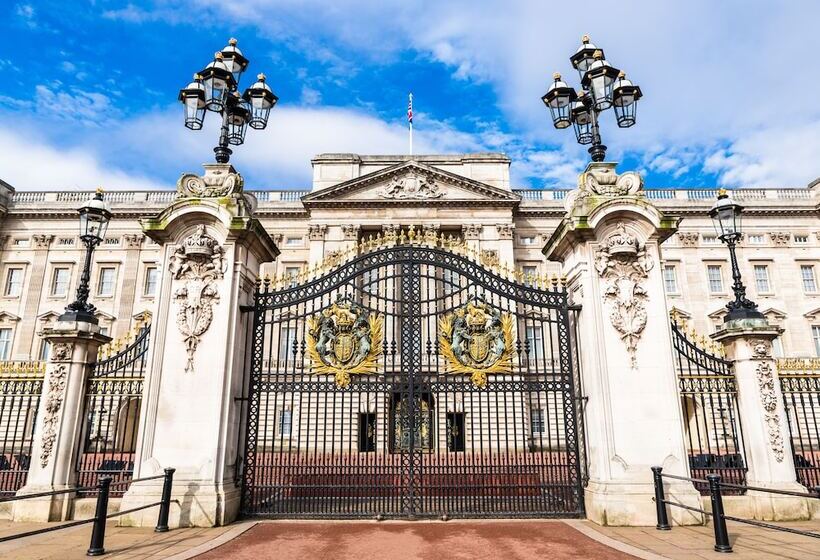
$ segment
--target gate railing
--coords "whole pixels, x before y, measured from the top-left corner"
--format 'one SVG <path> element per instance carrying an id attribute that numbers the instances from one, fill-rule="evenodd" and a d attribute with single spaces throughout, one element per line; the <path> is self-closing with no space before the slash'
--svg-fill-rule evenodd
<path id="1" fill-rule="evenodd" d="M 820 358 L 809 358 L 807 359 L 778 359 L 777 366 L 791 437 L 791 441 L 797 481 L 807 487 L 812 489 L 820 484 Z"/>
<path id="2" fill-rule="evenodd" d="M 78 476 L 78 486 L 92 489 L 79 494 L 84 495 L 95 493 L 101 476 L 112 477 L 112 498 L 123 495 L 133 474 L 134 456 L 141 406 L 145 368 L 150 335 L 150 325 L 137 327 L 132 334 L 133 339 L 121 350 L 97 362 L 87 380 L 84 408 L 84 421 L 77 466 Z M 119 346 L 116 342 L 111 347 L 116 351 Z M 103 349 L 100 356 L 106 356 L 107 352 Z"/>
<path id="3" fill-rule="evenodd" d="M 686 444 L 691 475 L 694 479 L 705 480 L 707 475 L 714 474 L 720 475 L 723 481 L 741 486 L 746 484 L 746 465 L 741 424 L 737 408 L 737 389 L 732 362 L 722 357 L 718 348 L 692 332 L 688 336 L 683 325 L 673 316 L 672 325 L 673 345 L 683 416 Z M 708 485 L 696 482 L 695 486 L 704 495 L 708 494 Z M 734 493 L 743 493 L 742 489 L 734 488 Z"/>
<path id="4" fill-rule="evenodd" d="M 31 458 L 35 420 L 42 390 L 45 362 L 0 362 L 0 496 L 10 496 L 25 485 Z"/>

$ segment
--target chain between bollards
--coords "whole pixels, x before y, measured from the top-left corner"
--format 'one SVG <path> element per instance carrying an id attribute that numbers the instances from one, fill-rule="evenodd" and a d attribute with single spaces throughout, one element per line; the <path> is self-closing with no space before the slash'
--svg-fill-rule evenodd
<path id="1" fill-rule="evenodd" d="M 712 520 L 714 528 L 715 540 L 714 550 L 718 552 L 727 553 L 733 552 L 729 540 L 724 513 L 721 490 L 720 487 L 721 476 L 714 474 L 710 474 L 706 476 L 708 482 L 711 501 L 712 513 Z"/>
<path id="2" fill-rule="evenodd" d="M 95 517 L 94 520 L 90 545 L 87 551 L 87 556 L 97 556 L 105 554 L 104 543 L 110 487 L 112 479 L 111 477 L 106 476 L 99 479 L 99 492 L 97 497 Z"/>
<path id="3" fill-rule="evenodd" d="M 175 470 L 174 468 L 167 468 L 163 470 L 165 473 L 160 507 L 157 524 L 155 528 L 155 532 L 165 532 L 169 531 L 168 523 L 170 510 L 171 494 L 172 489 L 173 477 Z"/>
<path id="4" fill-rule="evenodd" d="M 662 477 L 662 467 L 657 466 L 651 468 L 653 475 L 657 520 L 656 530 L 671 530 L 671 527 L 669 523 L 665 500 Z"/>

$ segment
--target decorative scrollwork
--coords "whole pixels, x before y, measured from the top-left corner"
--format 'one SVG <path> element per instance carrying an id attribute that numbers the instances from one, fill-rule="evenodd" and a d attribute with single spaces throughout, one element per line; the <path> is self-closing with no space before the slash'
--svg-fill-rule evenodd
<path id="1" fill-rule="evenodd" d="M 489 374 L 507 374 L 512 372 L 512 356 L 514 352 L 513 327 L 514 322 L 510 313 L 502 313 L 477 297 L 473 297 L 465 304 L 439 320 L 439 341 L 441 352 L 445 359 L 448 372 L 453 374 L 470 375 L 474 385 L 479 388 L 486 386 Z"/>
<path id="2" fill-rule="evenodd" d="M 307 346 L 306 350 L 313 372 L 318 375 L 334 375 L 337 386 L 346 387 L 351 383 L 351 374 L 371 374 L 377 372 L 377 360 L 381 356 L 384 321 L 383 317 L 371 313 L 354 302 L 341 297 L 332 306 L 308 319 L 306 337 Z"/>
<path id="3" fill-rule="evenodd" d="M 209 198 L 229 196 L 243 191 L 244 181 L 241 175 L 235 171 L 230 164 L 205 164 L 206 172 L 202 177 L 192 173 L 184 173 L 177 182 L 177 198 Z"/>
<path id="4" fill-rule="evenodd" d="M 760 392 L 761 404 L 764 410 L 764 420 L 766 424 L 770 446 L 775 455 L 775 459 L 779 462 L 784 461 L 784 445 L 779 415 L 777 409 L 777 396 L 775 391 L 773 369 L 769 361 L 761 361 L 756 368 L 756 374 Z"/>
<path id="5" fill-rule="evenodd" d="M 45 413 L 43 421 L 43 426 L 42 445 L 40 455 L 40 463 L 43 468 L 47 466 L 51 457 L 57 437 L 57 429 L 59 422 L 59 413 L 63 403 L 65 389 L 67 381 L 68 367 L 66 364 L 59 364 L 54 368 L 49 377 L 47 392 L 44 405 Z"/>

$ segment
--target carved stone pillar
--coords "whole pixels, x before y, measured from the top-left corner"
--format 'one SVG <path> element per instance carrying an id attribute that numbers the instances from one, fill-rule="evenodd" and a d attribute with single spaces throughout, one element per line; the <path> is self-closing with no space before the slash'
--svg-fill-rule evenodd
<path id="1" fill-rule="evenodd" d="M 327 224 L 309 224 L 308 227 L 309 251 L 308 262 L 308 267 L 321 262 L 323 258 L 325 250 L 325 239 L 327 231 Z"/>
<path id="2" fill-rule="evenodd" d="M 497 247 L 500 266 L 515 270 L 514 245 L 514 235 L 515 225 L 511 223 L 501 223 L 496 225 L 496 229 L 498 236 Z"/>
<path id="3" fill-rule="evenodd" d="M 140 289 L 138 284 L 140 261 L 140 253 L 145 236 L 141 234 L 127 234 L 123 236 L 126 251 L 123 266 L 124 279 L 122 292 L 115 312 L 117 317 L 115 339 L 124 336 L 132 327 L 131 321 L 135 300 Z"/>
<path id="4" fill-rule="evenodd" d="M 579 187 L 567 197 L 565 218 L 543 248 L 548 259 L 562 262 L 562 274 L 567 276 L 573 301 L 582 305 L 577 332 L 584 391 L 589 400 L 586 409 L 586 432 L 590 480 L 585 492 L 587 518 L 605 525 L 655 525 L 656 518 L 651 467 L 660 464 L 668 474 L 688 475 L 688 458 L 684 444 L 682 415 L 673 360 L 673 349 L 661 268 L 660 243 L 675 231 L 678 220 L 664 216 L 642 193 L 642 179 L 635 173 L 615 174 L 615 163 L 591 163 L 579 179 Z M 691 507 L 700 507 L 700 496 L 691 483 L 670 481 L 666 494 Z M 700 523 L 702 518 L 679 508 L 670 508 L 671 517 L 678 523 Z"/>
<path id="5" fill-rule="evenodd" d="M 163 468 L 175 467 L 173 497 L 179 503 L 171 508 L 171 526 L 213 526 L 231 522 L 238 515 L 240 490 L 236 463 L 240 423 L 240 403 L 248 330 L 240 307 L 253 303 L 254 285 L 262 263 L 274 260 L 279 251 L 254 215 L 251 201 L 242 194 L 242 177 L 228 164 L 206 166 L 206 176 L 184 175 L 178 184 L 178 199 L 156 217 L 142 220 L 143 232 L 163 246 L 160 255 L 163 273 L 153 323 L 135 463 L 135 479 L 161 473 Z M 161 494 L 162 479 L 132 484 L 122 501 L 122 510 L 158 501 Z M 155 524 L 156 510 L 148 509 L 121 517 L 122 524 L 148 526 Z"/>
<path id="6" fill-rule="evenodd" d="M 99 334 L 99 327 L 85 322 L 58 322 L 51 328 L 44 329 L 40 336 L 51 343 L 52 348 L 44 379 L 41 401 L 36 417 L 32 453 L 26 485 L 18 491 L 19 495 L 61 490 L 76 487 L 77 475 L 76 467 L 82 433 L 83 413 L 86 382 L 100 346 L 110 341 L 110 337 Z M 69 519 L 73 494 L 66 494 L 21 500 L 13 503 L 13 517 L 15 521 L 60 521 Z"/>
<path id="7" fill-rule="evenodd" d="M 480 224 L 466 224 L 462 226 L 462 234 L 467 246 L 476 251 L 480 250 L 480 241 L 483 230 L 483 226 Z"/>
<path id="8" fill-rule="evenodd" d="M 18 354 L 15 359 L 27 360 L 37 356 L 39 340 L 35 335 L 36 327 L 36 318 L 43 292 L 46 277 L 49 248 L 55 236 L 43 234 L 34 234 L 32 238 L 34 253 L 31 265 L 31 271 L 29 277 L 29 282 L 25 291 L 25 301 L 18 335 L 17 348 Z"/>
<path id="9" fill-rule="evenodd" d="M 765 319 L 732 321 L 724 324 L 711 338 L 723 344 L 728 358 L 734 361 L 739 421 L 742 429 L 747 470 L 747 484 L 751 486 L 801 492 L 806 492 L 805 488 L 797 482 L 794 463 L 789 440 L 790 436 L 780 383 L 772 353 L 772 340 L 781 335 L 783 330 L 772 326 Z M 761 520 L 788 520 L 809 519 L 810 504 L 808 499 L 790 496 L 779 496 L 762 492 L 748 491 L 745 497 L 751 501 L 752 512 L 745 512 Z"/>

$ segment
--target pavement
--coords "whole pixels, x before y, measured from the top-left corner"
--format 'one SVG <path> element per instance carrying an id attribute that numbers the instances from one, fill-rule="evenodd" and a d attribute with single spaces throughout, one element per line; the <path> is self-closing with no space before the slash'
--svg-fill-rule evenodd
<path id="1" fill-rule="evenodd" d="M 450 559 L 557 560 L 571 559 L 620 560 L 639 558 L 644 560 L 717 559 L 757 560 L 766 558 L 799 559 L 820 558 L 820 539 L 762 529 L 729 522 L 729 532 L 735 552 L 730 556 L 714 552 L 712 527 L 675 527 L 670 531 L 657 531 L 653 528 L 601 527 L 587 521 L 477 520 L 473 521 L 383 521 L 244 521 L 224 527 L 178 529 L 158 534 L 150 528 L 122 528 L 110 523 L 106 535 L 106 558 L 117 559 L 210 560 L 219 559 L 258 560 L 273 558 L 280 560 L 357 560 L 375 558 L 382 560 Z M 91 531 L 90 524 L 0 544 L 0 558 L 12 560 L 69 560 L 85 558 Z M 55 524 L 15 524 L 0 520 L 0 537 Z M 792 528 L 820 531 L 820 521 L 782 524 Z"/>

